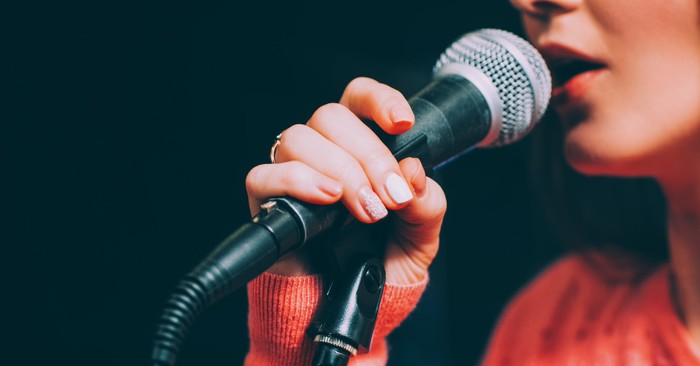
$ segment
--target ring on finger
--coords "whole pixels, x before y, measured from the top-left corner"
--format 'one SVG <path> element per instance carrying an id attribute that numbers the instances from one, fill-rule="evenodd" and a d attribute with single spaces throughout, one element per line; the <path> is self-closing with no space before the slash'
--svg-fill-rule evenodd
<path id="1" fill-rule="evenodd" d="M 270 150 L 270 159 L 271 163 L 276 164 L 276 158 L 275 160 L 277 150 L 281 143 L 281 140 L 282 132 L 275 137 L 275 140 Z"/>

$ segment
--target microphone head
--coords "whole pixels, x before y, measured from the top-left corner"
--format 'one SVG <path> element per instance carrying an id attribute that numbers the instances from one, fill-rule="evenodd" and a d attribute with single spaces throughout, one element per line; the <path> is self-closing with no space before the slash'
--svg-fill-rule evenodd
<path id="1" fill-rule="evenodd" d="M 492 130 L 478 146 L 483 147 L 497 147 L 514 142 L 525 136 L 536 124 L 544 113 L 548 106 L 552 85 L 550 73 L 543 58 L 533 46 L 525 40 L 509 32 L 496 29 L 482 29 L 464 35 L 443 52 L 434 68 L 435 74 L 460 74 L 472 82 L 482 91 L 492 112 Z"/>

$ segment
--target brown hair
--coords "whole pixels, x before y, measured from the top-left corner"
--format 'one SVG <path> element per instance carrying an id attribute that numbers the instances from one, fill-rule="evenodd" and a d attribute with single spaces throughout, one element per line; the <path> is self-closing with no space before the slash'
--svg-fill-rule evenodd
<path id="1" fill-rule="evenodd" d="M 542 212 L 558 240 L 573 250 L 596 249 L 605 250 L 609 249 L 620 250 L 646 264 L 655 264 L 668 259 L 667 246 L 665 201 L 660 189 L 654 180 L 646 178 L 628 178 L 585 176 L 573 170 L 565 161 L 563 154 L 563 135 L 561 124 L 552 112 L 548 112 L 533 133 L 532 140 L 532 182 L 540 199 Z"/>

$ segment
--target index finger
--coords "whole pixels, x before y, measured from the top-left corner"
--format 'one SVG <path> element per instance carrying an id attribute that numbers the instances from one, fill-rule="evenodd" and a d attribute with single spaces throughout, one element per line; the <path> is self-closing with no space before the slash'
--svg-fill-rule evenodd
<path id="1" fill-rule="evenodd" d="M 376 123 L 386 132 L 392 134 L 397 134 L 405 132 L 411 128 L 415 121 L 415 117 L 406 98 L 397 90 L 370 78 L 363 77 L 359 77 L 349 83 L 340 99 L 340 104 L 344 105 L 351 111 L 359 117 L 373 120 Z"/>

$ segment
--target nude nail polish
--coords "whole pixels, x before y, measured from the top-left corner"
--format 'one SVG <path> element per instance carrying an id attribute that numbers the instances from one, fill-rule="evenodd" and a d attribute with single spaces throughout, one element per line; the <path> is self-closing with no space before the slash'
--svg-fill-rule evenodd
<path id="1" fill-rule="evenodd" d="M 386 178 L 384 186 L 387 192 L 393 201 L 397 204 L 402 204 L 409 201 L 414 197 L 409 187 L 405 181 L 396 173 L 392 172 Z"/>
<path id="2" fill-rule="evenodd" d="M 404 124 L 413 125 L 414 116 L 411 110 L 406 107 L 399 105 L 392 107 L 390 114 L 391 122 L 397 125 Z"/>
<path id="3" fill-rule="evenodd" d="M 361 201 L 362 207 L 372 220 L 376 221 L 386 216 L 388 212 L 381 200 L 371 189 L 367 187 L 362 187 L 359 192 L 359 197 Z"/>

